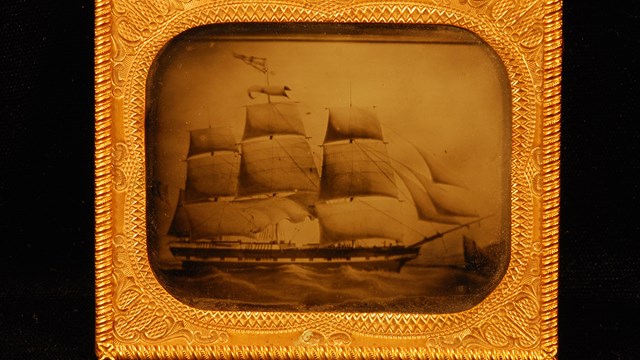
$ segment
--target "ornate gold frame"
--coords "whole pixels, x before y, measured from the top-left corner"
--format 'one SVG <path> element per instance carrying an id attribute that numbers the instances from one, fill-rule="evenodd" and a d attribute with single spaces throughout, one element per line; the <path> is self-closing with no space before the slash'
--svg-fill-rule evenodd
<path id="1" fill-rule="evenodd" d="M 100 359 L 141 358 L 203 359 L 224 358 L 445 358 L 464 359 L 497 358 L 554 358 L 557 350 L 557 304 L 559 185 L 559 131 L 561 43 L 561 2 L 557 0 L 427 0 L 423 1 L 297 0 L 255 0 L 247 1 L 201 0 L 96 0 L 95 58 L 96 130 L 96 351 Z M 468 29 L 481 37 L 500 55 L 507 69 L 512 94 L 511 231 L 511 262 L 502 283 L 480 304 L 462 313 L 444 314 L 224 312 L 199 310 L 178 302 L 161 287 L 151 271 L 146 252 L 144 122 L 146 76 L 156 53 L 167 41 L 183 31 L 201 25 L 227 22 L 320 22 L 446 24 Z"/>

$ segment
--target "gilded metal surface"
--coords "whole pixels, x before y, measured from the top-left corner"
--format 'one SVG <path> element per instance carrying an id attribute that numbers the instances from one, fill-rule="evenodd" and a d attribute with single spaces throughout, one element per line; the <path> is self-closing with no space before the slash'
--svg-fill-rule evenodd
<path id="1" fill-rule="evenodd" d="M 557 253 L 559 201 L 559 120 L 561 39 L 560 0 L 439 0 L 408 2 L 403 1 L 313 0 L 281 1 L 128 0 L 96 0 L 96 14 L 96 351 L 101 359 L 132 358 L 204 359 L 223 358 L 374 358 L 553 358 L 557 348 Z M 484 301 L 465 312 L 450 314 L 223 312 L 199 310 L 179 302 L 158 283 L 150 268 L 146 249 L 144 123 L 146 77 L 155 55 L 166 42 L 187 29 L 206 24 L 238 22 L 337 22 L 447 24 L 465 28 L 482 37 L 498 54 L 505 64 L 511 85 L 512 111 L 511 261 L 504 279 Z"/>

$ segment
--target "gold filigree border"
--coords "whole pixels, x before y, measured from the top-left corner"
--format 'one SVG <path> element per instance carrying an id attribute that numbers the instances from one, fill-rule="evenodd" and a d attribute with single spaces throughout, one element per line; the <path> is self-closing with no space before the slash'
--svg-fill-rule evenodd
<path id="1" fill-rule="evenodd" d="M 151 272 L 146 255 L 146 235 L 144 231 L 144 170 L 143 166 L 131 167 L 127 178 L 135 179 L 126 196 L 135 201 L 125 202 L 125 230 L 136 229 L 125 235 L 134 256 L 131 263 L 142 264 L 136 277 L 142 286 L 154 294 L 162 295 L 158 300 L 167 306 L 167 313 L 179 313 L 196 325 L 204 327 L 216 326 L 243 332 L 286 331 L 300 331 L 309 326 L 318 326 L 317 322 L 344 324 L 351 332 L 366 335 L 409 336 L 428 332 L 433 336 L 460 332 L 485 313 L 497 311 L 506 296 L 512 296 L 515 292 L 510 287 L 520 284 L 522 277 L 526 275 L 530 260 L 532 219 L 532 201 L 528 184 L 520 176 L 524 171 L 535 125 L 534 94 L 527 65 L 517 54 L 516 47 L 508 42 L 502 42 L 502 37 L 491 33 L 492 28 L 485 23 L 447 8 L 404 8 L 377 6 L 357 8 L 352 12 L 343 14 L 347 22 L 356 18 L 377 22 L 391 22 L 395 12 L 413 14 L 411 18 L 404 19 L 405 22 L 415 21 L 429 23 L 443 22 L 468 28 L 489 40 L 490 44 L 499 52 L 507 66 L 513 86 L 514 142 L 512 167 L 514 175 L 514 229 L 512 237 L 512 252 L 515 263 L 508 269 L 506 277 L 511 279 L 486 299 L 483 305 L 461 315 L 398 315 L 390 317 L 386 314 L 343 314 L 338 315 L 289 313 L 284 316 L 280 314 L 237 313 L 230 317 L 227 313 L 205 312 L 182 305 L 166 294 Z M 188 28 L 209 23 L 230 12 L 229 7 L 205 4 L 176 15 L 173 19 L 173 26 L 157 37 L 141 45 L 131 65 L 133 73 L 125 77 L 131 81 L 125 82 L 123 102 L 130 105 L 124 115 L 132 124 L 125 133 L 126 143 L 132 147 L 143 141 L 142 123 L 144 104 L 138 100 L 144 98 L 144 86 L 148 69 L 158 49 L 167 41 Z M 141 150 L 131 152 L 135 164 L 143 164 L 145 155 Z M 259 21 L 274 21 L 266 13 Z M 255 14 L 247 13 L 247 18 L 254 18 Z M 287 8 L 281 7 L 281 11 L 287 13 Z"/>
<path id="2" fill-rule="evenodd" d="M 557 314 L 558 269 L 559 263 L 558 253 L 560 202 L 560 127 L 561 68 L 562 42 L 562 23 L 561 18 L 562 0 L 553 0 L 545 4 L 544 30 L 545 28 L 543 59 L 543 123 L 542 127 L 543 137 L 543 196 L 542 200 L 543 210 L 542 228 L 541 295 L 541 349 L 549 356 L 555 356 L 557 349 Z"/>
<path id="3" fill-rule="evenodd" d="M 321 346 L 320 355 L 388 354 L 438 354 L 444 356 L 491 357 L 495 356 L 540 358 L 554 355 L 556 343 L 557 243 L 558 210 L 560 35 L 560 2 L 531 2 L 516 8 L 529 21 L 537 3 L 544 18 L 543 30 L 524 21 L 516 24 L 527 31 L 517 32 L 512 27 L 518 18 L 505 15 L 514 9 L 515 1 L 469 0 L 459 2 L 486 15 L 484 22 L 448 7 L 448 1 L 438 1 L 431 4 L 322 2 L 289 3 L 261 2 L 226 4 L 220 2 L 206 4 L 201 8 L 189 6 L 190 1 L 167 1 L 168 8 L 154 8 L 158 13 L 147 25 L 139 18 L 127 21 L 117 17 L 126 13 L 126 6 L 97 0 L 96 7 L 96 336 L 98 353 L 105 358 L 125 357 L 168 356 L 207 357 L 210 352 L 236 357 L 245 353 L 267 355 L 316 355 L 318 350 L 279 348 L 210 347 L 205 344 L 225 344 L 229 339 L 224 329 L 253 333 L 273 333 L 292 331 L 291 326 L 303 319 L 304 326 L 292 328 L 302 333 L 295 344 Z M 192 309 L 180 304 L 166 305 L 175 302 L 159 285 L 151 273 L 146 255 L 146 239 L 144 231 L 144 159 L 141 109 L 123 116 L 125 138 L 112 149 L 111 144 L 115 136 L 114 109 L 122 97 L 144 102 L 144 93 L 133 96 L 131 78 L 142 90 L 152 56 L 162 44 L 182 30 L 203 23 L 235 21 L 347 21 L 455 24 L 481 34 L 494 47 L 508 35 L 507 49 L 500 54 L 504 58 L 520 53 L 525 65 L 508 68 L 514 95 L 514 132 L 533 141 L 532 126 L 542 127 L 540 147 L 524 146 L 513 151 L 530 151 L 530 155 L 513 158 L 524 160 L 522 164 L 512 163 L 513 173 L 526 175 L 531 192 L 514 185 L 514 191 L 525 194 L 525 199 L 515 196 L 516 216 L 521 212 L 534 213 L 526 194 L 541 195 L 542 213 L 541 234 L 528 234 L 535 220 L 524 216 L 524 227 L 513 227 L 513 234 L 524 238 L 512 241 L 512 255 L 517 264 L 509 268 L 507 278 L 485 302 L 496 304 L 475 313 L 483 321 L 473 329 L 466 324 L 455 330 L 461 320 L 454 315 L 430 316 L 375 314 L 345 314 L 339 319 L 323 314 L 305 314 L 300 318 L 290 313 L 274 318 L 259 313 L 219 314 L 208 321 L 197 323 L 204 315 L 215 313 Z M 325 347 L 351 345 L 353 335 L 364 335 L 394 340 L 410 338 L 429 338 L 420 348 L 399 349 L 390 347 L 360 351 L 358 347 L 340 348 L 337 352 Z M 128 196 L 125 202 L 125 235 L 113 236 L 112 212 L 114 200 L 111 188 Z M 193 345 L 202 345 L 198 351 L 180 346 L 153 346 L 154 342 L 169 339 L 173 336 Z M 113 338 L 122 322 L 139 330 L 129 338 L 121 336 L 117 343 L 134 345 L 117 345 Z M 109 37 L 117 26 L 127 26 L 131 32 L 110 43 Z M 205 7 L 224 11 L 202 17 Z M 523 117 L 529 125 L 519 129 L 515 117 Z M 512 294 L 510 306 L 500 306 L 500 301 Z M 144 2 L 133 7 L 138 14 L 144 13 Z M 178 320 L 165 314 L 180 308 Z M 496 315 L 482 318 L 482 311 L 498 311 Z M 541 124 L 536 125 L 535 115 L 541 107 Z M 467 311 L 462 322 L 468 324 L 473 317 Z M 144 47 L 147 51 L 146 61 L 138 61 Z M 537 236 L 542 239 L 527 246 L 526 241 Z M 541 46 L 536 47 L 537 32 L 541 32 Z M 160 301 L 153 301 L 149 295 L 161 294 Z M 350 325 L 338 326 L 336 320 L 347 321 Z M 127 75 L 128 68 L 137 71 L 135 76 Z M 143 25 L 137 34 L 132 24 Z M 516 69 L 527 68 L 529 77 Z M 488 34 L 487 29 L 499 29 L 498 33 Z M 182 28 L 175 26 L 182 14 Z M 191 319 L 192 324 L 184 324 L 182 318 Z M 439 327 L 433 319 L 439 317 L 442 321 Z M 443 327 L 449 335 L 434 330 Z M 520 48 L 514 49 L 513 42 L 519 42 Z M 219 325 L 230 319 L 234 324 Z M 517 281 L 527 277 L 528 284 Z M 539 152 L 542 160 L 534 161 Z M 542 50 L 542 56 L 531 55 Z M 496 21 L 494 28 L 487 21 Z M 423 336 L 429 329 L 432 336 Z M 175 25 L 169 32 L 168 23 Z M 535 102 L 539 109 L 531 109 Z M 528 98 L 522 106 L 519 101 Z"/>
<path id="4" fill-rule="evenodd" d="M 95 209 L 96 237 L 95 242 L 96 304 L 96 352 L 102 358 L 115 358 L 113 342 L 112 324 L 113 320 L 111 304 L 112 304 L 111 261 L 110 244 L 112 236 L 112 225 L 111 220 L 112 198 L 111 190 L 112 186 L 111 169 L 112 165 L 111 148 L 111 128 L 113 121 L 111 114 L 111 48 L 110 40 L 111 18 L 110 14 L 111 4 L 109 0 L 104 1 L 100 0 L 96 2 L 95 11 L 95 119 Z"/>

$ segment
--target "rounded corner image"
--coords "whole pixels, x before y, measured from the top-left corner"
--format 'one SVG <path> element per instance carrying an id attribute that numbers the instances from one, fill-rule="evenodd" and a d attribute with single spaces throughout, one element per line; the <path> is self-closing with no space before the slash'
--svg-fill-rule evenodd
<path id="1" fill-rule="evenodd" d="M 511 91 L 506 70 L 495 51 L 469 30 L 441 25 L 326 24 L 218 24 L 192 29 L 174 38 L 158 53 L 147 78 L 145 133 L 147 196 L 147 245 L 149 261 L 159 283 L 180 302 L 205 310 L 311 311 L 426 313 L 451 313 L 465 311 L 478 304 L 494 290 L 506 272 L 511 257 Z"/>

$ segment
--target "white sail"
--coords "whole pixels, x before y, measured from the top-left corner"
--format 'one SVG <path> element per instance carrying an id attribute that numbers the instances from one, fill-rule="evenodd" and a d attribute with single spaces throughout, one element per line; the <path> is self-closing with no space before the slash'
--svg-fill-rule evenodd
<path id="1" fill-rule="evenodd" d="M 459 175 L 456 174 L 449 169 L 445 166 L 435 157 L 428 153 L 424 150 L 420 148 L 416 147 L 417 150 L 427 165 L 431 174 L 431 177 L 434 183 L 438 183 L 450 185 L 459 187 L 466 188 L 466 184 L 461 180 Z"/>
<path id="2" fill-rule="evenodd" d="M 213 155 L 193 158 L 188 160 L 187 177 L 185 194 L 187 202 L 201 201 L 221 196 L 234 196 L 236 193 L 240 163 L 240 158 L 239 154 L 230 152 L 218 152 Z"/>
<path id="3" fill-rule="evenodd" d="M 324 152 L 320 192 L 316 210 L 321 228 L 321 243 L 326 244 L 342 241 L 351 241 L 374 238 L 379 239 L 402 240 L 404 231 L 399 218 L 401 209 L 394 173 L 389 160 L 380 125 L 373 111 L 355 107 L 331 108 L 329 112 L 329 120 L 323 148 Z"/>
<path id="4" fill-rule="evenodd" d="M 373 196 L 375 197 L 359 197 L 353 200 L 348 199 L 317 203 L 316 208 L 321 228 L 321 243 L 326 244 L 342 241 L 349 241 L 374 238 L 383 239 L 389 239 L 402 241 L 405 229 L 401 224 L 401 204 L 399 200 L 394 198 Z"/>
<path id="5" fill-rule="evenodd" d="M 372 110 L 359 107 L 344 107 L 340 108 L 330 108 L 328 125 L 324 141 L 324 143 L 352 139 L 366 139 L 383 140 L 382 130 L 376 115 Z"/>
<path id="6" fill-rule="evenodd" d="M 400 166 L 394 166 L 395 171 L 400 177 L 407 188 L 410 194 L 418 214 L 418 218 L 424 221 L 428 221 L 446 224 L 458 224 L 459 222 L 455 217 L 446 215 L 439 212 L 436 206 L 423 187 L 416 182 L 412 180 L 411 175 L 409 172 Z"/>
<path id="7" fill-rule="evenodd" d="M 470 195 L 468 190 L 453 185 L 432 183 L 427 186 L 427 191 L 440 213 L 451 216 L 476 217 L 480 215 L 478 213 L 468 200 Z"/>
<path id="8" fill-rule="evenodd" d="M 308 142 L 304 137 L 294 136 L 287 136 L 281 137 L 276 136 L 242 143 L 242 158 L 239 176 L 238 196 L 246 196 L 276 193 L 280 192 L 317 191 L 319 184 L 319 178 Z"/>
<path id="9" fill-rule="evenodd" d="M 235 139 L 231 130 L 229 127 L 212 127 L 214 128 L 209 128 L 194 130 L 190 131 L 190 142 L 189 146 L 188 157 L 206 153 L 210 153 L 218 151 L 228 151 L 237 152 L 237 147 Z"/>
<path id="10" fill-rule="evenodd" d="M 293 223 L 298 223 L 303 221 L 311 215 L 307 207 L 303 206 L 286 196 L 273 196 L 265 199 L 251 199 L 234 201 L 234 206 L 241 208 L 246 214 L 256 214 L 256 216 L 266 216 L 270 224 L 275 224 L 286 219 Z"/>
<path id="11" fill-rule="evenodd" d="M 398 193 L 392 168 L 388 159 L 379 157 L 378 153 L 386 153 L 385 144 L 379 141 L 356 141 L 345 143 L 332 143 L 324 145 L 324 156 L 321 182 L 320 199 L 324 200 L 359 196 L 382 195 L 397 198 Z"/>
<path id="12" fill-rule="evenodd" d="M 296 104 L 290 103 L 267 103 L 247 106 L 246 111 L 246 123 L 243 137 L 243 141 L 256 138 L 267 136 L 288 134 L 305 136 L 304 126 Z"/>
<path id="13" fill-rule="evenodd" d="M 226 235 L 239 235 L 252 237 L 272 225 L 286 219 L 294 223 L 300 222 L 310 216 L 306 208 L 285 197 L 271 197 L 263 199 L 253 199 L 229 201 L 212 201 L 190 204 L 186 204 L 184 208 L 188 216 L 191 237 L 195 239 L 201 238 L 214 240 L 218 237 Z"/>
<path id="14" fill-rule="evenodd" d="M 424 188 L 439 213 L 448 216 L 460 216 L 464 217 L 475 216 L 479 215 L 469 202 L 470 194 L 467 189 L 453 185 L 438 183 L 431 180 L 413 168 L 406 168 L 411 172 Z"/>
<path id="15" fill-rule="evenodd" d="M 257 213 L 250 214 L 241 207 L 231 202 L 203 202 L 201 203 L 188 204 L 184 206 L 189 219 L 190 233 L 192 239 L 215 239 L 225 235 L 239 235 L 252 237 L 264 227 L 269 220 L 266 215 L 261 216 Z"/>

